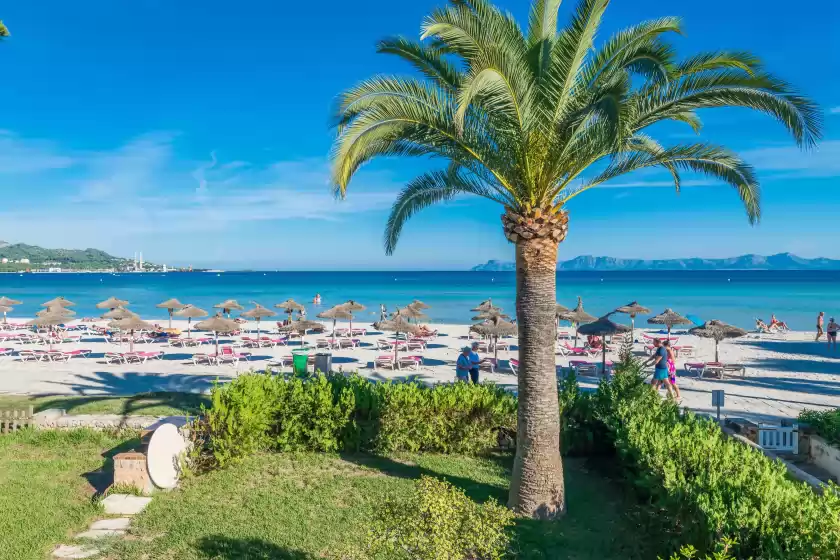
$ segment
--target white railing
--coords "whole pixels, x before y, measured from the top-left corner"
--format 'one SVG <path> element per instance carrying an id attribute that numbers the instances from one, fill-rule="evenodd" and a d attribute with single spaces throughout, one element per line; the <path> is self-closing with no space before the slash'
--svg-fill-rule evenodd
<path id="1" fill-rule="evenodd" d="M 798 442 L 799 438 L 797 425 L 789 426 L 760 425 L 758 433 L 758 444 L 763 448 L 769 450 L 790 452 L 796 454 L 798 453 Z"/>

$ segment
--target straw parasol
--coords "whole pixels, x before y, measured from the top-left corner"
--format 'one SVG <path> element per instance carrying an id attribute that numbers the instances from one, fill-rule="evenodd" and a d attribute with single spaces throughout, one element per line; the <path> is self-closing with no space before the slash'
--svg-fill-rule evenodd
<path id="1" fill-rule="evenodd" d="M 41 327 L 45 326 L 50 327 L 50 332 L 52 332 L 52 327 L 58 325 L 65 323 L 67 319 L 65 316 L 57 314 L 49 314 L 37 317 L 33 320 L 28 322 L 27 325 Z M 49 349 L 52 350 L 53 346 L 53 340 L 51 336 L 49 338 Z"/>
<path id="2" fill-rule="evenodd" d="M 214 304 L 214 308 L 222 309 L 222 312 L 229 317 L 232 310 L 245 310 L 244 306 L 240 305 L 235 299 L 229 299 L 225 301 L 215 305 Z"/>
<path id="3" fill-rule="evenodd" d="M 280 328 L 280 332 L 298 332 L 301 336 L 301 346 L 304 347 L 304 340 L 307 330 L 322 329 L 323 325 L 314 321 L 303 319 L 299 319 Z"/>
<path id="4" fill-rule="evenodd" d="M 292 315 L 295 311 L 300 312 L 306 308 L 303 305 L 296 302 L 290 298 L 283 302 L 274 305 L 275 309 L 276 308 L 282 309 L 284 313 L 288 314 L 288 319 L 290 323 L 292 319 Z"/>
<path id="5" fill-rule="evenodd" d="M 606 343 L 603 337 L 627 332 L 631 330 L 629 327 L 612 322 L 609 317 L 613 313 L 610 313 L 593 322 L 582 325 L 578 328 L 578 332 L 587 335 L 600 335 L 602 338 L 602 372 L 606 377 Z"/>
<path id="6" fill-rule="evenodd" d="M 59 306 L 55 307 L 50 307 L 40 311 L 36 312 L 36 316 L 58 315 L 67 318 L 73 317 L 77 314 L 71 310 Z"/>
<path id="7" fill-rule="evenodd" d="M 737 338 L 746 335 L 747 331 L 738 327 L 730 325 L 718 320 L 711 320 L 698 327 L 694 327 L 688 331 L 690 334 L 706 338 L 710 338 L 715 340 L 715 362 L 719 362 L 719 342 L 728 338 Z"/>
<path id="8" fill-rule="evenodd" d="M 127 306 L 130 302 L 123 300 L 121 300 L 113 296 L 95 305 L 100 309 L 108 309 L 112 310 L 118 307 L 123 307 Z"/>
<path id="9" fill-rule="evenodd" d="M 578 295 L 578 302 L 576 307 L 572 310 L 560 313 L 556 316 L 561 320 L 569 321 L 576 327 L 575 344 L 577 346 L 578 334 L 578 326 L 582 324 L 594 322 L 597 318 L 585 312 L 582 302 L 582 298 Z"/>
<path id="10" fill-rule="evenodd" d="M 134 344 L 134 332 L 137 330 L 146 330 L 151 331 L 155 329 L 154 325 L 140 319 L 138 315 L 133 314 L 120 319 L 115 319 L 108 323 L 108 327 L 130 332 L 129 347 L 129 352 L 133 352 Z"/>
<path id="11" fill-rule="evenodd" d="M 5 295 L 0 298 L 0 306 L 4 307 L 9 309 L 7 311 L 3 311 L 4 317 L 3 322 L 7 324 L 7 318 L 6 314 L 12 311 L 12 306 L 18 305 L 23 303 L 21 301 L 6 297 Z"/>
<path id="12" fill-rule="evenodd" d="M 172 321 L 173 313 L 177 310 L 179 310 L 185 307 L 185 304 L 181 303 L 177 298 L 171 298 L 161 303 L 156 305 L 156 308 L 167 309 L 169 316 L 169 328 L 172 329 Z"/>
<path id="13" fill-rule="evenodd" d="M 492 303 L 492 299 L 488 297 L 488 299 L 479 304 L 477 307 L 471 309 L 471 311 L 476 312 L 486 311 L 491 309 L 494 307 Z"/>
<path id="14" fill-rule="evenodd" d="M 503 319 L 501 315 L 493 315 L 487 322 L 471 326 L 470 330 L 487 337 L 488 336 L 494 338 L 494 356 L 498 364 L 498 350 L 497 345 L 499 337 L 508 336 L 512 336 L 517 334 L 517 325 Z"/>
<path id="15" fill-rule="evenodd" d="M 395 363 L 398 358 L 399 336 L 400 333 L 417 334 L 421 331 L 418 325 L 410 323 L 407 318 L 401 312 L 407 308 L 404 308 L 394 313 L 390 319 L 373 324 L 379 330 L 384 331 L 395 332 L 395 340 L 394 349 Z"/>
<path id="16" fill-rule="evenodd" d="M 340 306 L 352 314 L 356 312 L 365 310 L 366 308 L 365 306 L 353 300 L 349 300 Z M 352 337 L 352 324 L 353 316 L 350 319 L 350 332 Z"/>
<path id="17" fill-rule="evenodd" d="M 173 314 L 179 317 L 183 317 L 188 318 L 188 338 L 192 337 L 191 336 L 191 320 L 194 318 L 200 318 L 208 316 L 208 312 L 204 310 L 189 304 L 180 309 Z"/>
<path id="18" fill-rule="evenodd" d="M 420 309 L 414 308 L 409 305 L 405 307 L 401 308 L 397 308 L 396 312 L 392 314 L 392 318 L 398 315 L 405 319 L 412 319 L 416 321 L 423 319 L 428 319 L 428 316 L 423 313 Z"/>
<path id="19" fill-rule="evenodd" d="M 411 302 L 410 306 L 420 310 L 427 309 L 431 308 L 431 306 L 419 300 L 416 299 Z"/>
<path id="20" fill-rule="evenodd" d="M 673 325 L 681 325 L 694 324 L 691 320 L 675 312 L 672 309 L 668 308 L 660 314 L 650 318 L 646 321 L 650 324 L 666 325 L 669 338 L 670 336 L 671 329 Z"/>
<path id="21" fill-rule="evenodd" d="M 196 324 L 196 328 L 202 330 L 213 331 L 215 336 L 215 344 L 216 354 L 218 357 L 219 351 L 219 347 L 218 338 L 219 332 L 231 332 L 236 331 L 239 327 L 235 321 L 217 315 Z"/>
<path id="22" fill-rule="evenodd" d="M 627 314 L 631 317 L 631 337 L 634 337 L 635 319 L 636 315 L 645 315 L 651 313 L 650 309 L 640 305 L 636 300 L 624 306 L 618 307 L 615 312 Z"/>
<path id="23" fill-rule="evenodd" d="M 497 317 L 502 319 L 509 320 L 510 316 L 501 312 L 504 311 L 500 308 L 495 308 L 491 310 L 478 313 L 476 316 L 472 317 L 472 321 L 482 321 L 491 320 Z"/>
<path id="24" fill-rule="evenodd" d="M 335 332 L 336 322 L 338 320 L 348 320 L 352 321 L 353 317 L 352 313 L 344 308 L 341 304 L 340 304 L 318 314 L 317 317 L 323 319 L 329 319 L 333 321 L 333 337 Z M 351 337 L 352 335 L 352 326 L 351 328 Z"/>
<path id="25" fill-rule="evenodd" d="M 260 332 L 260 322 L 262 318 L 275 316 L 276 312 L 262 306 L 255 302 L 251 302 L 256 306 L 252 309 L 244 312 L 239 315 L 247 319 L 254 319 L 257 323 L 257 337 L 259 340 Z"/>
<path id="26" fill-rule="evenodd" d="M 6 319 L 7 313 L 14 311 L 13 310 L 13 308 L 9 306 L 5 305 L 0 305 L 0 312 L 2 312 L 4 317 L 3 319 L 4 325 L 7 321 L 7 317 Z"/>
<path id="27" fill-rule="evenodd" d="M 103 314 L 100 318 L 107 319 L 113 319 L 118 320 L 137 316 L 137 314 L 130 310 L 126 309 L 122 307 L 118 307 Z"/>
<path id="28" fill-rule="evenodd" d="M 54 307 L 58 306 L 65 307 L 75 306 L 76 304 L 73 302 L 68 300 L 63 297 L 59 296 L 42 304 L 43 307 Z"/>

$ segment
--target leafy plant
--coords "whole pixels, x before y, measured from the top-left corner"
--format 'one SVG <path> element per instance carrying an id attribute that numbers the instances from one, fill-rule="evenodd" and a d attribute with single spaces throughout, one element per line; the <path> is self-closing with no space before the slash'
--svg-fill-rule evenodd
<path id="1" fill-rule="evenodd" d="M 513 523 L 513 513 L 492 499 L 482 505 L 473 502 L 464 493 L 447 482 L 423 475 L 407 499 L 387 501 L 384 506 L 376 511 L 367 545 L 367 558 L 379 555 L 396 560 L 501 560 L 507 553 L 510 540 L 507 530 Z"/>
<path id="2" fill-rule="evenodd" d="M 806 423 L 812 427 L 816 432 L 820 436 L 827 440 L 830 444 L 840 445 L 840 408 L 836 409 L 823 411 L 809 410 L 805 410 L 800 413 L 799 419 L 802 423 Z"/>

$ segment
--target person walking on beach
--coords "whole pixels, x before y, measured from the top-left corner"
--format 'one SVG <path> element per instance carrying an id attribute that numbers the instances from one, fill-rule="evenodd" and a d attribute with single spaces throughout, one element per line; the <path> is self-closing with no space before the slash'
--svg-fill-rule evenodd
<path id="1" fill-rule="evenodd" d="M 469 382 L 469 378 L 470 370 L 472 366 L 470 358 L 471 348 L 468 346 L 464 346 L 456 361 L 456 381 Z"/>
<path id="2" fill-rule="evenodd" d="M 823 335 L 824 312 L 820 311 L 818 315 L 817 322 L 817 332 L 816 336 L 815 341 L 819 341 L 821 336 Z"/>
<path id="3" fill-rule="evenodd" d="M 654 372 L 652 382 L 653 388 L 658 391 L 660 387 L 664 384 L 668 395 L 672 395 L 672 390 L 671 385 L 668 381 L 669 376 L 667 362 L 669 354 L 668 349 L 663 346 L 661 340 L 657 338 L 653 341 L 654 347 L 654 352 L 652 356 L 645 364 L 653 363 L 654 367 Z"/>
<path id="4" fill-rule="evenodd" d="M 837 341 L 838 331 L 840 331 L 840 326 L 832 316 L 829 321 L 827 328 L 827 338 L 829 351 L 836 352 L 837 348 Z"/>
<path id="5" fill-rule="evenodd" d="M 479 366 L 481 359 L 478 354 L 479 344 L 478 342 L 473 342 L 471 346 L 471 351 L 469 355 L 471 366 L 469 373 L 473 384 L 479 384 Z"/>
<path id="6" fill-rule="evenodd" d="M 385 305 L 384 304 L 380 304 L 380 321 L 385 321 L 387 317 L 387 310 Z"/>
<path id="7" fill-rule="evenodd" d="M 668 374 L 668 381 L 667 381 L 675 392 L 675 398 L 679 401 L 681 400 L 681 396 L 679 388 L 677 384 L 675 353 L 670 344 L 670 340 L 666 339 L 662 343 L 668 354 L 667 362 Z"/>

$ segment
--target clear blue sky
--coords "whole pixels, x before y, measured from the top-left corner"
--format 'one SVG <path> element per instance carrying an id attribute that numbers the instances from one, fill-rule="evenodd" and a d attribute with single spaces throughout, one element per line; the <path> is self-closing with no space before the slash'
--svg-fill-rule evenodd
<path id="1" fill-rule="evenodd" d="M 421 213 L 407 226 L 395 256 L 385 257 L 380 239 L 390 203 L 401 185 L 418 171 L 418 163 L 394 159 L 362 170 L 345 202 L 334 201 L 328 192 L 329 109 L 337 92 L 377 72 L 410 72 L 395 59 L 373 52 L 376 39 L 393 34 L 417 36 L 421 20 L 440 0 L 328 2 L 181 0 L 7 2 L 0 13 L 13 36 L 0 46 L 3 86 L 0 90 L 0 239 L 58 247 L 98 247 L 123 256 L 141 250 L 149 261 L 197 265 L 309 269 L 462 269 L 490 258 L 512 259 L 513 251 L 500 232 L 500 209 L 482 201 L 464 200 Z M 687 36 L 674 38 L 681 54 L 719 48 L 752 50 L 773 70 L 816 100 L 825 111 L 825 139 L 816 153 L 802 154 L 772 120 L 742 111 L 706 112 L 704 138 L 729 145 L 758 167 L 764 190 L 762 225 L 750 228 L 734 191 L 699 181 L 678 196 L 656 175 L 638 175 L 578 197 L 571 205 L 571 231 L 560 252 L 561 259 L 587 254 L 627 257 L 714 257 L 792 251 L 804 256 L 840 256 L 840 8 L 835 0 L 795 4 L 773 0 L 708 0 L 701 2 L 613 0 L 601 36 L 645 18 L 667 15 L 683 16 Z M 529 4 L 523 0 L 501 2 L 523 21 Z M 663 142 L 685 141 L 689 129 L 666 129 Z M 564 22 L 575 4 L 567 1 L 561 9 Z"/>

